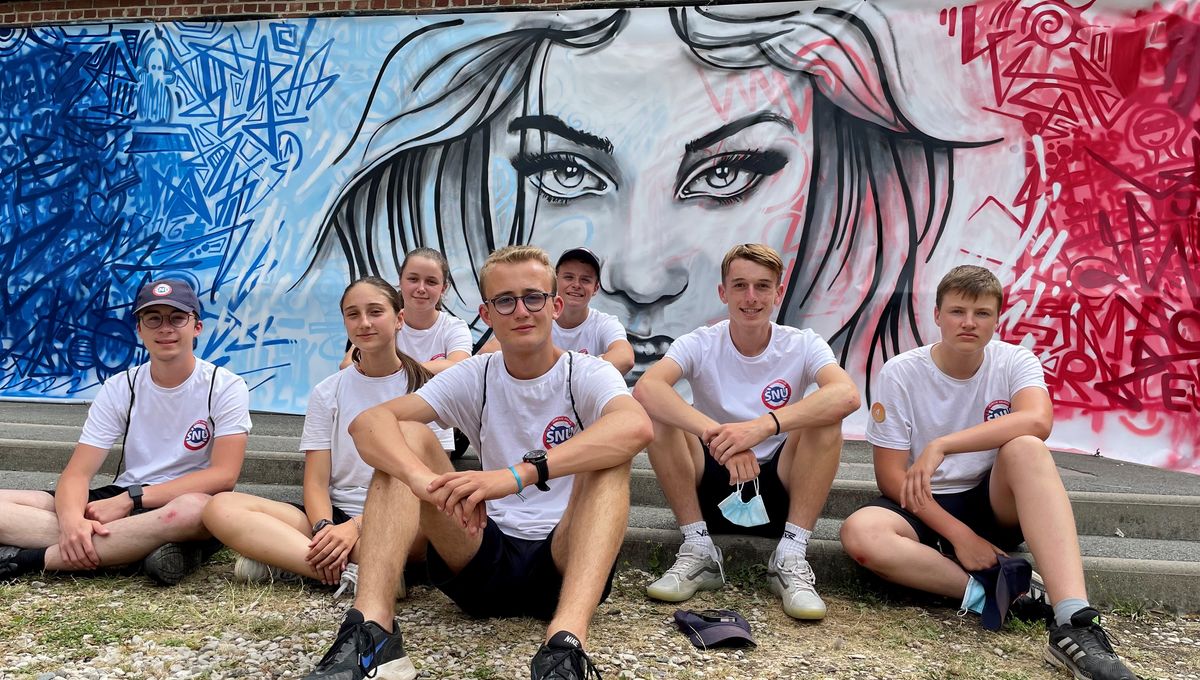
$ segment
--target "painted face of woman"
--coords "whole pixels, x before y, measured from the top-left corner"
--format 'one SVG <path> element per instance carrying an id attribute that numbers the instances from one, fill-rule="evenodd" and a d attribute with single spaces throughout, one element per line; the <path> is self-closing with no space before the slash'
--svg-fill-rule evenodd
<path id="1" fill-rule="evenodd" d="M 533 225 L 530 240 L 554 255 L 578 244 L 591 248 L 602 260 L 601 292 L 591 304 L 618 317 L 628 330 L 638 358 L 635 375 L 663 355 L 672 340 L 700 325 L 724 318 L 727 310 L 717 295 L 721 257 L 734 244 L 759 241 L 783 253 L 794 252 L 803 222 L 812 165 L 812 92 L 807 80 L 767 67 L 740 71 L 711 69 L 692 58 L 684 45 L 644 39 L 643 32 L 670 30 L 665 13 L 634 13 L 629 26 L 609 45 L 599 51 L 551 50 L 536 115 L 518 116 L 496 135 L 528 196 L 526 223 Z M 655 93 L 653 97 L 629 96 L 637 92 Z"/>

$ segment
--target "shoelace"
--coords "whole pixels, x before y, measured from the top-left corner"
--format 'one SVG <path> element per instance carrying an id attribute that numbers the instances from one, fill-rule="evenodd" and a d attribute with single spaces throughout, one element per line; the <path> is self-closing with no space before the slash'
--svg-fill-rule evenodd
<path id="1" fill-rule="evenodd" d="M 686 553 L 681 549 L 676 555 L 676 561 L 663 575 L 670 574 L 679 577 L 686 576 L 687 572 L 701 563 L 707 558 L 712 560 L 711 556 L 706 556 L 690 552 Z M 718 567 L 722 580 L 724 580 L 723 565 L 720 561 L 714 559 Z"/>
<path id="2" fill-rule="evenodd" d="M 342 573 L 339 582 L 339 586 L 332 598 L 337 599 L 348 590 L 352 590 L 351 595 L 356 589 L 358 573 L 357 565 L 349 565 Z"/>
<path id="3" fill-rule="evenodd" d="M 1083 633 L 1077 642 L 1090 654 L 1096 653 L 1096 643 L 1099 644 L 1100 650 L 1108 654 L 1115 655 L 1113 643 L 1118 641 L 1114 638 L 1110 638 L 1108 634 L 1102 627 L 1095 623 L 1091 623 L 1088 627 L 1081 629 Z"/>
<path id="4" fill-rule="evenodd" d="M 555 669 L 561 667 L 565 664 L 570 664 L 568 667 L 575 671 L 576 675 L 583 680 L 590 678 L 601 680 L 603 678 L 586 653 L 582 648 L 555 648 L 550 648 L 554 659 L 553 663 L 549 666 L 547 675 Z"/>
<path id="5" fill-rule="evenodd" d="M 811 588 L 815 583 L 815 575 L 806 562 L 798 561 L 791 561 L 783 563 L 776 562 L 776 570 L 781 573 L 794 577 L 802 582 Z"/>
<path id="6" fill-rule="evenodd" d="M 356 623 L 340 633 L 329 650 L 317 664 L 317 668 L 322 668 L 333 661 L 342 649 L 346 641 L 353 640 L 356 657 L 358 665 L 362 668 L 364 659 L 364 652 L 368 652 L 373 649 L 373 639 L 365 623 Z M 372 662 L 364 675 L 369 678 L 375 677 L 377 670 L 376 660 L 372 658 Z"/>

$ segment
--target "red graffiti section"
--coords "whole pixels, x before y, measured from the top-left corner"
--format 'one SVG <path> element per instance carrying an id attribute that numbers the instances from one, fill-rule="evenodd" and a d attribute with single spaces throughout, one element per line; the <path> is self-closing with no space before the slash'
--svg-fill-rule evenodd
<path id="1" fill-rule="evenodd" d="M 1200 7 L 1183 3 L 1127 12 L 1051 1 L 1028 3 L 1006 1 L 942 10 L 940 21 L 960 42 L 962 64 L 985 61 L 992 77 L 987 110 L 1020 122 L 1025 144 L 1024 181 L 1016 195 L 987 198 L 1007 208 L 1023 248 L 1015 263 L 1003 335 L 1012 340 L 1031 337 L 1043 362 L 1059 419 L 1086 419 L 1102 445 L 1110 438 L 1153 437 L 1169 447 L 1161 466 L 1200 471 L 1200 211 Z"/>

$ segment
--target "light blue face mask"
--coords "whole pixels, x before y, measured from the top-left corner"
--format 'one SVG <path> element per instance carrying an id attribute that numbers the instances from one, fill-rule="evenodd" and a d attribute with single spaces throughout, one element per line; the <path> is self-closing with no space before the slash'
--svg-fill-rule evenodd
<path id="1" fill-rule="evenodd" d="M 753 481 L 755 494 L 749 501 L 742 501 L 742 489 L 745 483 L 739 483 L 733 493 L 718 504 L 718 508 L 726 519 L 739 526 L 750 527 L 762 525 L 770 522 L 769 517 L 759 490 L 759 481 L 757 478 Z"/>

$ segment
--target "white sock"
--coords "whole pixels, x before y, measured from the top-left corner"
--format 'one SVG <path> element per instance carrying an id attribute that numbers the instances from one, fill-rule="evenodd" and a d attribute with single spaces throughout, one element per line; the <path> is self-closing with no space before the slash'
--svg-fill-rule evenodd
<path id="1" fill-rule="evenodd" d="M 702 546 L 708 550 L 711 555 L 716 556 L 716 551 L 715 546 L 708 531 L 706 521 L 700 521 L 679 527 L 683 536 L 683 542 L 697 546 Z"/>
<path id="2" fill-rule="evenodd" d="M 789 522 L 785 524 L 784 532 L 776 552 L 777 559 L 790 555 L 797 555 L 802 559 L 806 559 L 807 544 L 813 532 Z"/>

